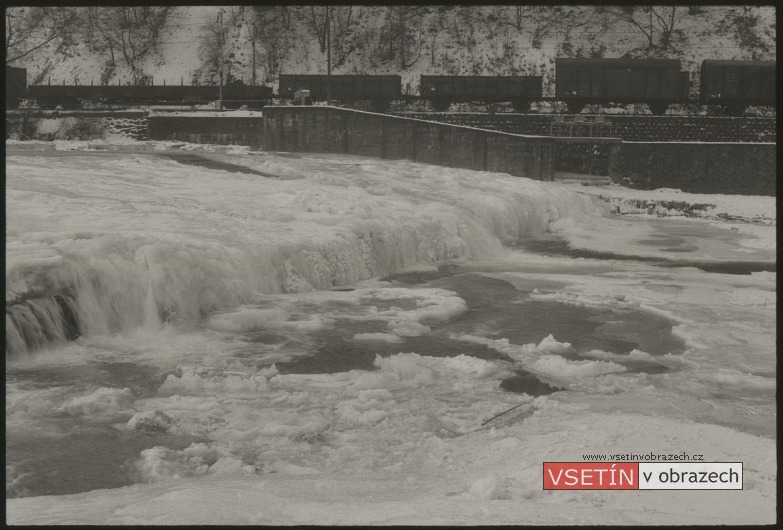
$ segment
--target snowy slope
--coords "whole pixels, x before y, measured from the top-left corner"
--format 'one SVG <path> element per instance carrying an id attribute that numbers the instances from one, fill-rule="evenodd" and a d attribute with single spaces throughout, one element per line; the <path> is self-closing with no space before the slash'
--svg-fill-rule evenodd
<path id="1" fill-rule="evenodd" d="M 703 59 L 775 59 L 774 29 L 769 35 L 776 11 L 770 7 L 751 8 L 757 24 L 747 31 L 758 39 L 756 43 L 738 42 L 736 36 L 717 28 L 731 6 L 707 8 L 703 15 L 682 23 L 681 29 L 685 40 L 676 51 L 643 52 L 645 39 L 641 32 L 629 24 L 593 12 L 593 8 L 586 6 L 589 18 L 577 27 L 552 29 L 538 41 L 533 41 L 537 20 L 526 19 L 520 31 L 509 19 L 509 11 L 499 18 L 494 7 L 486 6 L 459 6 L 439 14 L 433 9 L 421 18 L 420 46 L 417 50 L 418 61 L 402 70 L 397 60 L 377 56 L 387 8 L 376 6 L 353 6 L 350 42 L 344 62 L 333 67 L 334 74 L 366 73 L 375 74 L 399 73 L 403 79 L 403 86 L 417 91 L 419 74 L 506 75 L 544 75 L 545 95 L 552 89 L 555 56 L 618 57 L 628 52 L 650 56 L 683 59 L 683 69 L 696 72 Z M 142 69 L 158 83 L 189 82 L 203 67 L 199 51 L 204 26 L 215 21 L 219 7 L 211 6 L 181 6 L 176 8 L 162 37 L 159 51 L 143 60 Z M 300 8 L 287 35 L 288 47 L 284 52 L 279 68 L 283 73 L 325 73 L 326 58 L 307 22 L 310 8 Z M 39 76 L 72 82 L 77 76 L 82 83 L 98 78 L 102 60 L 78 44 L 71 50 L 73 57 L 54 56 L 46 50 L 25 61 L 31 80 Z M 246 9 L 242 26 L 231 31 L 229 48 L 236 50 L 231 68 L 234 75 L 247 81 L 251 78 L 251 47 L 248 30 L 251 10 Z M 259 40 L 258 77 L 272 85 L 280 71 L 266 72 L 265 51 Z M 119 59 L 117 75 L 111 80 L 125 82 L 131 77 L 128 69 Z M 209 73 L 205 71 L 201 81 L 206 81 Z"/>

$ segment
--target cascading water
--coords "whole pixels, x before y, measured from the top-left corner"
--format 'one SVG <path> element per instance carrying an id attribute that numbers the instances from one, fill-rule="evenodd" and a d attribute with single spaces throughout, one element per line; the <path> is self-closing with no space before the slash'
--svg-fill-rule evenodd
<path id="1" fill-rule="evenodd" d="M 64 233 L 26 233 L 23 241 L 8 240 L 6 281 L 8 285 L 7 352 L 12 356 L 83 336 L 120 333 L 142 327 L 153 331 L 163 324 L 192 325 L 209 313 L 249 302 L 256 293 L 275 293 L 328 288 L 392 274 L 408 267 L 456 258 L 499 255 L 504 244 L 513 244 L 521 237 L 545 231 L 549 222 L 564 215 L 591 216 L 605 211 L 588 198 L 517 178 L 493 183 L 481 181 L 468 172 L 423 167 L 421 179 L 440 182 L 439 194 L 430 183 L 414 182 L 423 192 L 414 199 L 426 205 L 419 210 L 390 211 L 384 216 L 374 216 L 373 211 L 383 212 L 383 197 L 416 192 L 388 182 L 384 169 L 378 166 L 375 180 L 348 178 L 341 184 L 332 176 L 315 179 L 296 201 L 301 213 L 291 217 L 293 229 L 280 222 L 270 227 L 266 221 L 284 218 L 292 209 L 282 212 L 268 204 L 248 210 L 216 207 L 196 202 L 205 199 L 199 193 L 184 200 L 180 206 L 170 201 L 156 205 L 147 188 L 138 188 L 157 170 L 165 184 L 166 161 L 161 168 L 145 168 L 131 177 L 107 175 L 117 191 L 101 183 L 94 216 L 108 210 L 119 216 L 113 229 Z M 207 238 L 200 235 L 202 228 L 190 229 L 178 218 L 168 227 L 170 216 L 191 217 L 195 209 L 196 221 L 212 228 Z M 146 211 L 161 219 L 161 226 L 152 232 L 140 214 Z M 323 237 L 313 237 L 304 221 L 314 213 L 330 219 L 315 219 L 315 227 Z M 15 231 L 25 232 L 22 212 L 17 216 L 12 208 L 9 220 Z M 358 201 L 346 210 L 342 200 L 344 184 Z M 289 233 L 287 238 L 268 242 L 267 229 L 279 232 L 281 227 Z M 241 179 L 232 193 L 247 193 L 248 179 Z M 59 180 L 38 167 L 37 176 L 44 180 Z M 272 210 L 266 220 L 256 212 L 256 208 Z M 67 214 L 74 214 L 67 203 L 59 205 Z M 281 184 L 288 187 L 302 183 L 303 179 Z"/>

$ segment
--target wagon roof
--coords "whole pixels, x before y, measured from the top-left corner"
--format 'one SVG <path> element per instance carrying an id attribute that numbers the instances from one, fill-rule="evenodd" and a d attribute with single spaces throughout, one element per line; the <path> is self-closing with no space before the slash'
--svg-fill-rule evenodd
<path id="1" fill-rule="evenodd" d="M 506 76 L 502 75 L 489 76 L 467 75 L 437 75 L 421 74 L 421 78 L 447 78 L 482 79 L 489 79 L 506 78 L 511 79 L 528 78 L 532 78 L 543 77 L 541 76 L 532 76 L 528 75 L 520 76 L 510 75 Z"/>
<path id="2" fill-rule="evenodd" d="M 617 58 L 556 58 L 556 65 L 569 66 L 576 66 L 580 65 L 591 66 L 616 67 L 668 68 L 680 68 L 680 60 L 676 59 L 639 59 Z"/>
<path id="3" fill-rule="evenodd" d="M 369 75 L 361 74 L 331 74 L 332 78 L 364 77 L 381 78 L 400 78 L 400 76 L 396 74 L 367 74 Z M 327 77 L 327 74 L 286 74 L 280 73 L 279 76 L 282 77 Z"/>
<path id="4" fill-rule="evenodd" d="M 701 65 L 714 66 L 754 66 L 771 67 L 775 67 L 777 61 L 763 61 L 741 60 L 704 60 Z"/>

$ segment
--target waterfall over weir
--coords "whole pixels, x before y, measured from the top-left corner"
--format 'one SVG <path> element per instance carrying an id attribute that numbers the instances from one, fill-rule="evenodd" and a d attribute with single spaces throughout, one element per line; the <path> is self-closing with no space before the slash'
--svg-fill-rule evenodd
<path id="1" fill-rule="evenodd" d="M 134 248 L 141 241 L 116 239 L 110 236 L 103 236 L 90 241 L 85 253 L 63 255 L 56 263 L 38 264 L 25 261 L 23 253 L 28 245 L 9 248 L 10 265 L 7 274 L 8 283 L 17 289 L 8 294 L 6 319 L 7 333 L 7 351 L 12 355 L 36 350 L 48 344 L 61 343 L 79 336 L 121 333 L 136 328 L 144 328 L 153 331 L 165 324 L 192 324 L 210 311 L 238 305 L 249 300 L 252 293 L 260 290 L 278 292 L 273 282 L 276 272 L 273 266 L 261 267 L 251 271 L 249 258 L 237 255 L 236 251 L 201 245 L 156 242 L 152 244 L 148 241 Z"/>
<path id="2" fill-rule="evenodd" d="M 116 334 L 139 328 L 154 330 L 164 325 L 193 326 L 211 312 L 251 302 L 256 294 L 319 290 L 391 274 L 413 266 L 466 257 L 492 257 L 524 236 L 546 231 L 551 221 L 603 215 L 603 206 L 556 185 L 488 173 L 371 159 L 299 160 L 267 155 L 252 167 L 264 173 L 287 175 L 285 180 L 187 167 L 162 157 L 120 154 L 116 157 L 8 158 L 8 223 L 6 264 L 6 349 L 11 357 L 84 336 Z"/>

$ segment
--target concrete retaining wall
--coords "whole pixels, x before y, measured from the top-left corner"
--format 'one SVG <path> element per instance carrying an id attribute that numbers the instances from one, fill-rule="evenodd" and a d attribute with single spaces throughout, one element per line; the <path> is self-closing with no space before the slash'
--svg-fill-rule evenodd
<path id="1" fill-rule="evenodd" d="M 613 181 L 636 189 L 676 188 L 688 192 L 776 196 L 776 144 L 674 143 L 623 143 L 613 145 L 609 165 L 609 174 Z"/>
<path id="2" fill-rule="evenodd" d="M 265 107 L 263 148 L 272 151 L 287 151 L 353 154 L 391 159 L 405 159 L 446 166 L 506 173 L 538 180 L 554 180 L 554 141 L 549 138 L 517 135 L 332 107 L 290 106 L 286 107 Z"/>

